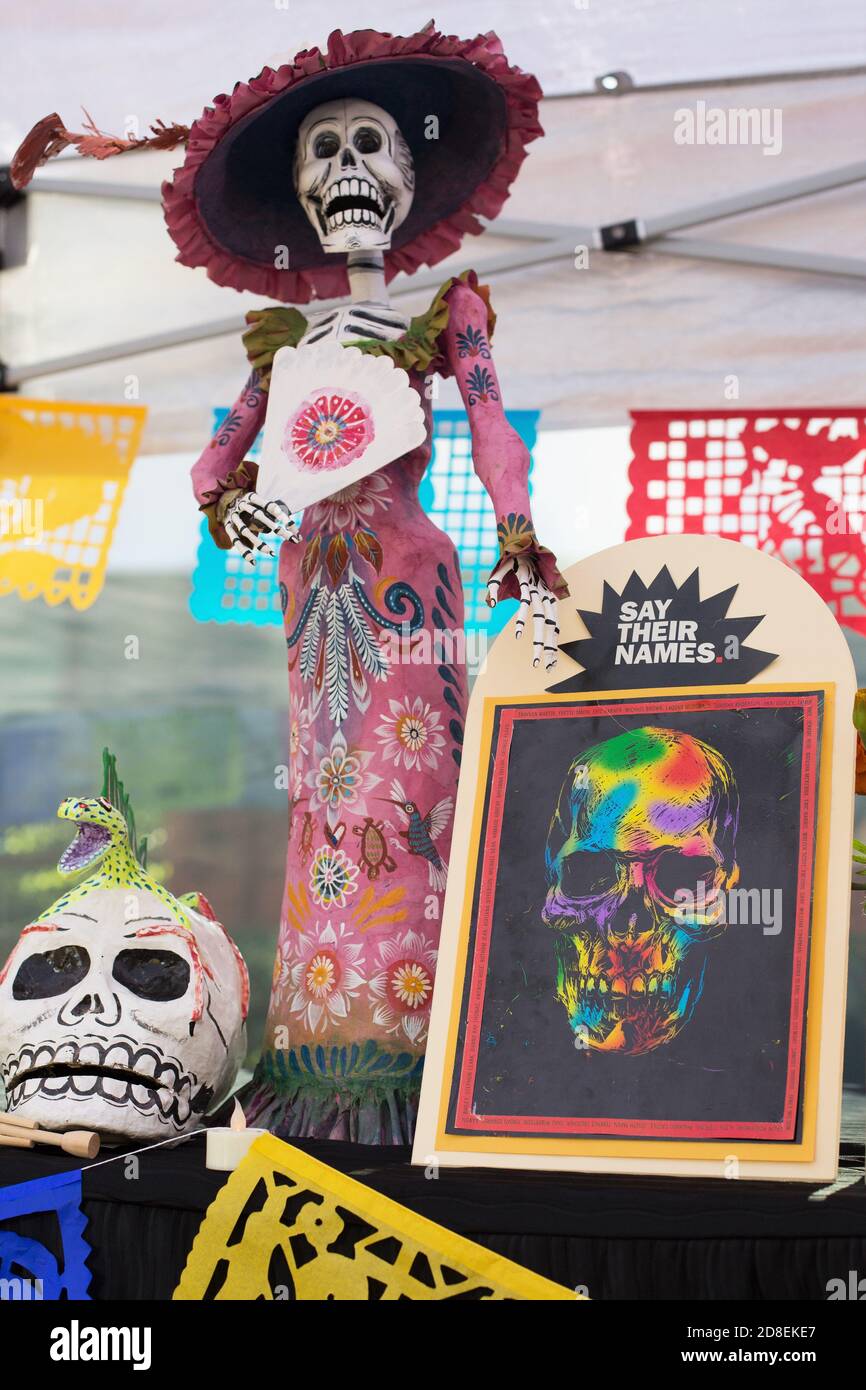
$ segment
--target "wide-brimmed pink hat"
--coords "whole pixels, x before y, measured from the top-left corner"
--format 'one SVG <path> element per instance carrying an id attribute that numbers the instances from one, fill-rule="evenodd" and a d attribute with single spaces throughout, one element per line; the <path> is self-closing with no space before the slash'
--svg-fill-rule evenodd
<path id="1" fill-rule="evenodd" d="M 466 40 L 440 34 L 432 24 L 406 38 L 370 30 L 331 33 L 325 50 L 304 50 L 278 69 L 266 68 L 248 83 L 238 83 L 230 95 L 219 95 L 191 128 L 158 125 L 145 141 L 119 141 L 91 129 L 88 135 L 72 136 L 55 116 L 45 118 L 26 139 L 12 164 L 17 187 L 28 181 L 37 165 L 71 143 L 82 153 L 101 157 L 144 146 L 187 145 L 186 161 L 162 187 L 166 224 L 184 265 L 204 266 L 215 283 L 296 304 L 349 292 L 345 264 L 324 252 L 295 194 L 291 169 L 299 124 L 315 105 L 348 96 L 376 103 L 395 117 L 411 150 L 417 175 L 413 206 L 385 254 L 386 278 L 439 262 L 457 248 L 465 234 L 483 230 L 477 217 L 494 218 L 502 207 L 531 140 L 543 133 L 537 119 L 541 90 L 535 78 L 510 65 L 494 32 Z M 289 268 L 275 268 L 275 252 L 287 246 Z"/>

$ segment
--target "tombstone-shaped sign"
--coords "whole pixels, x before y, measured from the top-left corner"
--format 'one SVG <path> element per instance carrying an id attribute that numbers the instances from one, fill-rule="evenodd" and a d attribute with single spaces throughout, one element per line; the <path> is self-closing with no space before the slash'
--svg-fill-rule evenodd
<path id="1" fill-rule="evenodd" d="M 535 1168 L 828 1180 L 835 1176 L 839 1133 L 854 776 L 853 665 L 842 631 L 814 591 L 783 563 L 735 542 L 682 536 L 635 541 L 594 555 L 567 571 L 573 599 L 562 605 L 561 663 L 551 674 L 527 668 L 508 628 L 496 642 L 472 694 L 467 722 L 450 871 L 414 1161 Z"/>

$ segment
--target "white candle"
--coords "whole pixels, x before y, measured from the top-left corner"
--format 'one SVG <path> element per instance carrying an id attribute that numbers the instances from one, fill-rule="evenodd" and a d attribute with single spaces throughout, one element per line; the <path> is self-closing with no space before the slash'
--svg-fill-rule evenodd
<path id="1" fill-rule="evenodd" d="M 209 1128 L 206 1132 L 206 1165 L 208 1169 L 227 1172 L 234 1171 L 242 1160 L 255 1140 L 268 1132 L 263 1128 L 247 1127 L 243 1110 L 236 1099 L 229 1126 Z"/>

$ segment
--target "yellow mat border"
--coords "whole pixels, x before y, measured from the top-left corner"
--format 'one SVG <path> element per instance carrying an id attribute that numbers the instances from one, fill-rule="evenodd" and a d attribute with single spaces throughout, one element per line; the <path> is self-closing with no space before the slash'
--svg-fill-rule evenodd
<path id="1" fill-rule="evenodd" d="M 815 1159 L 820 1045 L 821 1004 L 823 997 L 832 758 L 835 711 L 835 682 L 781 682 L 770 684 L 674 687 L 584 692 L 575 695 L 547 692 L 526 696 L 489 696 L 484 699 L 480 752 L 469 854 L 471 868 L 464 893 L 456 971 L 454 978 L 444 1067 L 442 1075 L 435 1147 L 443 1152 L 522 1154 L 527 1156 L 696 1159 L 723 1161 L 732 1157 L 755 1162 L 811 1162 Z M 468 946 L 495 713 L 497 708 L 521 705 L 578 704 L 649 698 L 677 699 L 692 696 L 778 694 L 820 692 L 824 696 L 816 815 L 812 910 L 806 1019 L 803 1122 L 800 1141 L 695 1140 L 565 1139 L 467 1135 L 447 1130 L 447 1111 L 456 1058 L 457 1039 L 468 958 Z"/>

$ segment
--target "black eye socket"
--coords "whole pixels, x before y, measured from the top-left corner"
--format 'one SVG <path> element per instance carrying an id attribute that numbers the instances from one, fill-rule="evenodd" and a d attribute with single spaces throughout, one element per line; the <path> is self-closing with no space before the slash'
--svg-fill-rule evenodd
<path id="1" fill-rule="evenodd" d="M 705 891 L 711 888 L 720 867 L 711 856 L 689 856 L 672 850 L 663 854 L 655 866 L 654 879 L 657 891 L 665 898 L 675 902 L 677 892 L 687 891 L 697 896 L 701 884 Z"/>
<path id="2" fill-rule="evenodd" d="M 90 968 L 90 957 L 82 946 L 68 945 L 45 952 L 32 955 L 22 962 L 15 976 L 12 987 L 13 999 L 20 1000 L 47 998 L 63 994 L 86 977 Z"/>
<path id="3" fill-rule="evenodd" d="M 595 896 L 608 892 L 615 886 L 618 877 L 616 861 L 603 852 L 583 851 L 575 851 L 563 859 L 560 866 L 561 890 L 566 897 L 573 899 Z"/>
<path id="4" fill-rule="evenodd" d="M 340 147 L 340 140 L 336 133 L 332 132 L 323 132 L 316 136 L 313 146 L 313 151 L 316 157 L 322 158 L 331 157 L 337 153 Z"/>
<path id="5" fill-rule="evenodd" d="M 180 998 L 186 993 L 189 984 L 190 968 L 186 959 L 169 950 L 139 948 L 122 950 L 116 957 L 112 973 L 116 981 L 141 998 L 162 1001 L 168 1001 Z"/>
<path id="6" fill-rule="evenodd" d="M 379 132 L 373 128 L 362 127 L 353 135 L 353 144 L 360 153 L 374 153 L 382 148 L 382 138 Z"/>

